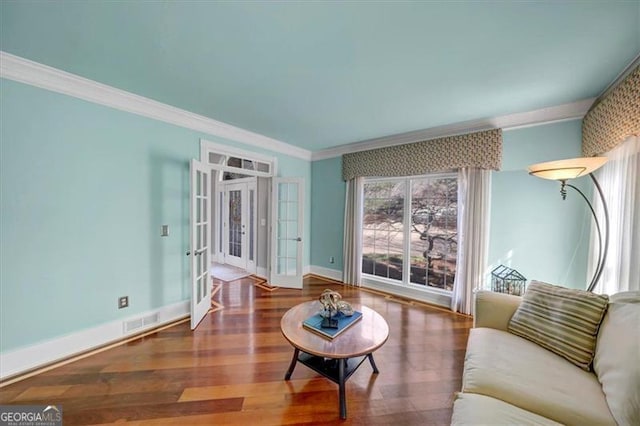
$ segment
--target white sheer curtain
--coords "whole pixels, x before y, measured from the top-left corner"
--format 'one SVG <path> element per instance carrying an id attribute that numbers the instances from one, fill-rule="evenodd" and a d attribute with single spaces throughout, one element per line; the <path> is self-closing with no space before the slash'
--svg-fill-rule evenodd
<path id="1" fill-rule="evenodd" d="M 609 242 L 608 254 L 601 278 L 593 291 L 602 294 L 612 294 L 623 291 L 640 290 L 640 137 L 632 136 L 605 155 L 609 160 L 604 166 L 595 172 L 596 177 L 601 185 L 608 208 L 610 219 Z M 590 259 L 587 278 L 592 277 L 597 259 L 598 241 L 593 230 L 590 245 Z M 603 216 L 603 208 L 599 198 L 594 196 L 594 208 L 599 218 Z"/>
<path id="2" fill-rule="evenodd" d="M 363 199 L 363 177 L 357 177 L 347 181 L 346 197 L 345 202 L 344 237 L 343 246 L 343 259 L 344 265 L 343 282 L 355 286 L 360 286 L 362 275 L 361 269 L 362 259 L 362 221 Z"/>
<path id="3" fill-rule="evenodd" d="M 481 287 L 483 278 L 487 268 L 489 229 L 490 198 L 491 186 L 491 171 L 472 168 L 462 168 L 458 174 L 458 249 L 456 266 L 457 270 L 452 293 L 451 310 L 467 314 L 472 314 L 473 298 L 473 291 Z"/>

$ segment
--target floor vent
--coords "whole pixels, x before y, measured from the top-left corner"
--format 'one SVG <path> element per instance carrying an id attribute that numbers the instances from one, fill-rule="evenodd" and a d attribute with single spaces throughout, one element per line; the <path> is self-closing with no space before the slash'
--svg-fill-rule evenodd
<path id="1" fill-rule="evenodd" d="M 151 325 L 155 324 L 159 322 L 159 313 L 155 313 L 144 317 L 137 318 L 132 320 L 126 321 L 123 324 L 123 330 L 124 334 L 128 334 L 135 331 L 139 329 L 146 328 Z"/>

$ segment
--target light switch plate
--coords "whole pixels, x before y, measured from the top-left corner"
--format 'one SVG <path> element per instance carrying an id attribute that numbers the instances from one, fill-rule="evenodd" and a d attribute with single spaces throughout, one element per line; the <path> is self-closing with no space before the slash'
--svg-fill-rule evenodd
<path id="1" fill-rule="evenodd" d="M 164 237 L 169 236 L 169 225 L 162 225 L 161 230 L 161 236 Z"/>
<path id="2" fill-rule="evenodd" d="M 129 306 L 128 296 L 118 297 L 118 308 L 120 309 L 125 308 Z"/>

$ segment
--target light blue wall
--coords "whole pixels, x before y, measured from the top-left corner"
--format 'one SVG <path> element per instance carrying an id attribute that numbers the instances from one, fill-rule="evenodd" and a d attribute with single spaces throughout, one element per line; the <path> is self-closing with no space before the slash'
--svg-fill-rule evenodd
<path id="1" fill-rule="evenodd" d="M 590 216 L 586 205 L 576 192 L 570 190 L 564 202 L 559 194 L 559 183 L 529 176 L 526 168 L 534 163 L 581 156 L 581 119 L 565 122 L 508 131 L 503 134 L 504 145 L 502 170 L 492 174 L 491 232 L 490 237 L 489 262 L 491 269 L 500 264 L 515 268 L 529 280 L 535 279 L 574 288 L 584 288 L 586 284 L 586 267 L 589 238 Z M 572 182 L 590 196 L 587 177 Z"/>
<path id="2" fill-rule="evenodd" d="M 304 176 L 309 201 L 305 214 L 305 263 L 341 271 L 345 184 L 341 179 L 341 158 L 310 162 L 225 140 L 7 80 L 0 80 L 1 131 L 0 136 L 1 245 L 0 260 L 0 351 L 15 349 L 190 298 L 188 261 L 184 254 L 188 246 L 188 161 L 199 156 L 200 137 L 277 157 L 280 176 Z M 503 171 L 493 174 L 490 264 L 504 263 L 515 268 L 531 279 L 539 279 L 574 287 L 584 287 L 589 218 L 584 205 L 572 191 L 564 203 L 559 197 L 557 184 L 528 176 L 524 169 L 533 162 L 577 156 L 580 152 L 580 120 L 505 132 Z M 129 294 L 131 306 L 123 311 L 116 308 L 116 299 Z M 162 239 L 158 233 L 161 224 L 170 224 L 170 236 Z M 584 179 L 576 184 L 589 188 Z"/>
<path id="3" fill-rule="evenodd" d="M 343 271 L 343 247 L 344 211 L 346 186 L 342 178 L 342 157 L 336 157 L 324 160 L 312 162 L 312 190 L 311 205 L 312 235 L 311 264 L 313 265 Z M 331 264 L 328 259 L 333 256 L 336 262 Z"/>
<path id="4" fill-rule="evenodd" d="M 188 299 L 190 292 L 188 259 L 185 255 L 189 244 L 189 159 L 199 157 L 199 138 L 277 156 L 280 176 L 304 176 L 309 194 L 311 186 L 311 162 L 240 144 L 29 86 L 2 79 L 0 83 L 0 188 L 1 194 L 0 237 L 0 351 L 15 349 Z M 130 296 L 130 308 L 117 310 L 117 297 Z M 305 241 L 310 241 L 310 210 L 308 206 L 305 219 L 306 226 Z M 170 237 L 160 238 L 161 224 L 170 225 Z M 306 244 L 304 264 L 309 265 L 310 247 Z"/>
<path id="5" fill-rule="evenodd" d="M 585 204 L 575 193 L 570 192 L 566 201 L 561 200 L 558 183 L 529 176 L 525 169 L 528 165 L 543 161 L 580 156 L 581 132 L 581 120 L 565 122 L 509 131 L 504 132 L 503 171 L 493 173 L 492 182 L 491 225 L 489 263 L 492 267 L 501 264 L 515 268 L 529 279 L 537 279 L 572 287 L 583 288 L 585 284 L 585 274 L 588 240 L 589 217 Z M 312 163 L 312 238 L 311 265 L 342 270 L 342 246 L 345 185 L 341 178 L 341 158 L 333 158 Z M 584 179 L 574 183 L 578 186 L 589 189 Z M 337 262 L 332 265 L 328 261 L 329 256 L 335 256 Z"/>

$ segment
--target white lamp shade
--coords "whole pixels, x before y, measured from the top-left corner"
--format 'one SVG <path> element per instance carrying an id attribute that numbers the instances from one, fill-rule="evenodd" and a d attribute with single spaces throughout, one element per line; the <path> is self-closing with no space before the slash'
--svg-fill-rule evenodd
<path id="1" fill-rule="evenodd" d="M 553 161 L 535 164 L 528 167 L 529 174 L 545 179 L 558 180 L 565 180 L 577 178 L 588 174 L 594 171 L 606 163 L 607 157 L 582 157 L 577 158 Z"/>

